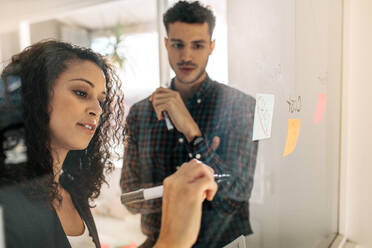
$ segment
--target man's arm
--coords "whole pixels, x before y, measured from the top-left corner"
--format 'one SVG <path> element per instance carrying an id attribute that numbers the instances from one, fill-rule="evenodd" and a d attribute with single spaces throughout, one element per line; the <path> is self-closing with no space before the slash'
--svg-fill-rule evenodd
<path id="1" fill-rule="evenodd" d="M 222 121 L 223 125 L 217 128 L 222 132 L 220 139 L 220 145 L 217 149 L 213 147 L 212 141 L 203 135 L 204 140 L 195 146 L 190 144 L 186 144 L 187 151 L 195 158 L 199 159 L 214 169 L 216 174 L 231 174 L 229 179 L 219 184 L 219 191 L 212 204 L 228 214 L 238 206 L 244 206 L 238 202 L 246 202 L 249 200 L 253 186 L 254 175 L 258 145 L 258 141 L 252 141 L 253 124 L 254 118 L 255 100 L 251 97 L 242 97 L 234 100 L 234 104 L 228 115 L 226 115 L 227 120 Z"/>
<path id="2" fill-rule="evenodd" d="M 255 103 L 254 98 L 243 94 L 227 93 L 215 109 L 222 112 L 221 118 L 223 118 L 221 127 L 213 127 L 211 128 L 224 130 L 220 138 L 220 146 L 216 151 L 212 142 L 203 134 L 187 109 L 178 92 L 170 89 L 158 88 L 150 97 L 155 111 L 159 120 L 163 118 L 161 114 L 163 111 L 167 111 L 172 120 L 177 130 L 184 135 L 188 142 L 184 142 L 190 158 L 195 158 L 202 161 L 214 169 L 217 174 L 230 174 L 231 178 L 222 184 L 213 204 L 219 205 L 221 209 L 225 209 L 228 213 L 234 210 L 239 205 L 238 202 L 248 202 L 253 186 L 253 180 L 255 168 L 258 143 L 257 141 L 253 142 L 252 137 Z M 194 146 L 188 143 L 198 136 L 203 137 L 203 141 Z"/>

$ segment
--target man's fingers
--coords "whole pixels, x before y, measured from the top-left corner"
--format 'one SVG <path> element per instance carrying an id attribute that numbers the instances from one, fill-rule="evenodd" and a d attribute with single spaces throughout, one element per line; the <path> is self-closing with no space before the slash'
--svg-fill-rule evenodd
<path id="1" fill-rule="evenodd" d="M 167 109 L 166 104 L 159 104 L 161 105 L 157 105 L 155 108 L 155 110 L 158 120 L 160 120 L 164 119 L 165 115 L 164 117 L 163 111 L 167 111 Z"/>
<path id="2" fill-rule="evenodd" d="M 158 93 L 153 95 L 152 98 L 153 101 L 164 99 L 167 99 L 175 97 L 175 94 L 171 92 L 167 93 L 169 92 L 166 92 L 162 93 Z"/>
<path id="3" fill-rule="evenodd" d="M 220 144 L 220 138 L 219 136 L 215 136 L 212 141 L 212 143 L 211 147 L 213 151 L 216 151 L 218 148 Z"/>
<path id="4" fill-rule="evenodd" d="M 164 98 L 160 99 L 156 99 L 156 100 L 154 99 L 152 103 L 155 108 L 156 108 L 160 105 L 164 104 L 168 104 L 172 101 L 168 98 Z"/>
<path id="5" fill-rule="evenodd" d="M 149 101 L 153 101 L 155 97 L 156 96 L 160 94 L 160 95 L 164 93 L 170 93 L 174 92 L 173 90 L 166 88 L 160 87 L 158 88 L 153 92 L 149 98 Z"/>
<path id="6" fill-rule="evenodd" d="M 169 111 L 169 105 L 171 105 L 173 101 L 173 99 L 171 95 L 169 94 L 167 94 L 163 96 L 156 95 L 152 95 L 150 98 L 158 119 L 159 120 L 163 119 L 162 111 L 167 110 L 165 111 Z"/>
<path id="7" fill-rule="evenodd" d="M 174 92 L 174 90 L 168 88 L 160 87 L 159 87 L 153 92 L 156 93 L 170 92 Z"/>
<path id="8" fill-rule="evenodd" d="M 151 98 L 150 96 L 151 101 L 155 101 L 161 99 L 163 99 L 179 98 L 180 96 L 179 92 L 166 88 L 158 88 L 152 93 Z"/>

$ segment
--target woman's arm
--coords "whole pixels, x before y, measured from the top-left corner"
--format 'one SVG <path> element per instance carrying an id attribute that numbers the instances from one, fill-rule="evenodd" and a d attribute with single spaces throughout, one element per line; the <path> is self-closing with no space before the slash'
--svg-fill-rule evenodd
<path id="1" fill-rule="evenodd" d="M 166 178 L 163 183 L 164 187 L 162 206 L 162 217 L 160 234 L 157 242 L 154 248 L 171 247 L 191 247 L 196 241 L 200 228 L 202 212 L 202 204 L 205 199 L 211 201 L 217 192 L 217 185 L 214 179 L 214 171 L 209 167 L 199 161 L 194 159 L 189 162 L 182 165 L 177 172 Z"/>

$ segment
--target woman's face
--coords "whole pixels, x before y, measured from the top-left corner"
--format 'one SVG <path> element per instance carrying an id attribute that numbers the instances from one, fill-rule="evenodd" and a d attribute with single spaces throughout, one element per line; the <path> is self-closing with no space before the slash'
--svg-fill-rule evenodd
<path id="1" fill-rule="evenodd" d="M 104 73 L 95 63 L 87 60 L 78 60 L 67 63 L 68 68 L 56 79 L 50 101 L 50 118 L 51 140 L 51 149 L 76 150 L 81 150 L 86 148 L 94 134 L 99 121 L 99 118 L 102 113 L 101 104 L 105 101 L 106 83 Z"/>

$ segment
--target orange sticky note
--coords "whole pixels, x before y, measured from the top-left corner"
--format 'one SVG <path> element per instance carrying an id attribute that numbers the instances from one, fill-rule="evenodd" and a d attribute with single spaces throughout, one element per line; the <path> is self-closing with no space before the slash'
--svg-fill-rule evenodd
<path id="1" fill-rule="evenodd" d="M 314 124 L 317 124 L 323 117 L 326 107 L 326 95 L 325 93 L 321 93 L 319 94 L 318 95 L 318 101 L 316 109 L 314 116 Z"/>
<path id="2" fill-rule="evenodd" d="M 288 119 L 288 130 L 286 143 L 285 148 L 283 155 L 284 157 L 292 153 L 294 150 L 296 146 L 297 142 L 300 132 L 301 124 L 301 120 L 299 119 Z"/>

